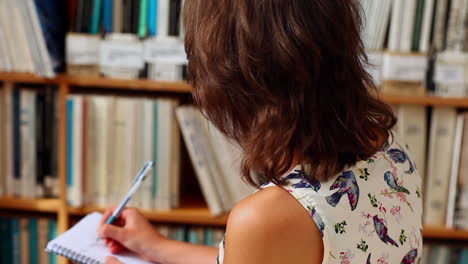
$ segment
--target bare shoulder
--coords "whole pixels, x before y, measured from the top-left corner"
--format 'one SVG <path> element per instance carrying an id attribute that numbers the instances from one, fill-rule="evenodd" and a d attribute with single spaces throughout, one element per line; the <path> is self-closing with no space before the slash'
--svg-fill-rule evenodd
<path id="1" fill-rule="evenodd" d="M 269 187 L 255 193 L 242 201 L 232 210 L 228 221 L 226 237 L 226 244 L 224 264 L 236 263 L 299 263 L 321 263 L 323 252 L 323 245 L 321 235 L 311 217 L 297 200 L 280 187 Z"/>

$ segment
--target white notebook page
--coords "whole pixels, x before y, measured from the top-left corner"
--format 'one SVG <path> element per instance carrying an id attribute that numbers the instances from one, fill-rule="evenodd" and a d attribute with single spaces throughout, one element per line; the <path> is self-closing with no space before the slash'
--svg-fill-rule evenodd
<path id="1" fill-rule="evenodd" d="M 85 217 L 77 224 L 63 234 L 48 243 L 46 251 L 60 254 L 60 248 L 63 252 L 62 254 L 69 258 L 76 260 L 79 262 L 87 264 L 95 264 L 104 263 L 106 256 L 113 256 L 117 258 L 122 262 L 126 264 L 149 264 L 150 262 L 145 261 L 130 253 L 115 255 L 111 254 L 109 250 L 105 245 L 103 240 L 97 241 L 97 230 L 100 221 L 103 215 L 100 213 L 95 212 L 90 214 Z M 78 254 L 83 257 L 77 259 Z M 97 263 L 93 260 L 99 261 Z"/>

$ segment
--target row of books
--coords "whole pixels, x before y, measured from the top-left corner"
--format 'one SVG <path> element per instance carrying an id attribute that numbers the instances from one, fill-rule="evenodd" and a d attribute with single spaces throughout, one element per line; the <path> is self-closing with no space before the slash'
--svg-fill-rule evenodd
<path id="1" fill-rule="evenodd" d="M 13 196 L 28 198 L 58 197 L 57 168 L 57 122 L 56 91 L 51 87 L 30 87 L 26 86 L 14 87 L 10 84 L 4 84 L 3 88 L 0 88 L 0 185 L 0 195 Z"/>
<path id="2" fill-rule="evenodd" d="M 71 8 L 70 19 L 72 22 L 71 32 L 95 34 L 106 33 L 130 33 L 135 34 L 142 38 L 149 36 L 163 35 L 178 36 L 180 32 L 180 16 L 182 5 L 182 0 L 75 0 L 70 2 Z"/>
<path id="3" fill-rule="evenodd" d="M 422 260 L 419 264 L 463 264 L 468 263 L 468 249 L 467 247 L 451 245 L 438 244 L 428 243 L 426 242 L 424 246 Z"/>
<path id="4" fill-rule="evenodd" d="M 468 0 L 385 0 L 381 1 L 369 0 L 361 0 L 364 21 L 363 38 L 372 66 L 368 68 L 376 82 L 383 92 L 399 95 L 423 95 L 427 93 L 444 96 L 468 97 Z"/>
<path id="5" fill-rule="evenodd" d="M 428 52 L 431 48 L 440 51 L 448 49 L 449 50 L 463 51 L 468 52 L 468 36 L 467 32 L 468 8 L 468 0 L 384 0 L 380 1 L 372 0 L 361 0 L 365 22 L 363 37 L 367 49 L 372 51 L 387 49 L 391 51 L 404 52 Z"/>
<path id="6" fill-rule="evenodd" d="M 424 223 L 428 225 L 445 226 L 452 228 L 457 227 L 463 229 L 468 229 L 468 175 L 467 171 L 468 161 L 468 113 L 458 113 L 455 108 L 447 107 L 434 107 L 430 110 L 424 106 L 399 105 L 394 107 L 394 111 L 398 118 L 398 122 L 395 131 L 400 134 L 408 145 L 418 170 L 424 180 L 424 189 L 423 193 L 425 204 L 425 210 Z"/>
<path id="7" fill-rule="evenodd" d="M 218 247 L 220 242 L 223 240 L 225 232 L 226 231 L 222 228 L 201 227 L 197 226 L 179 226 L 159 225 L 155 225 L 156 229 L 164 236 L 170 239 L 189 243 L 194 244 L 210 246 L 214 247 Z"/>
<path id="8" fill-rule="evenodd" d="M 0 217 L 0 232 L 2 240 L 0 244 L 0 263 L 17 264 L 23 263 L 34 264 L 54 264 L 58 263 L 58 258 L 56 255 L 47 253 L 45 250 L 47 242 L 51 240 L 57 236 L 57 225 L 56 220 L 44 218 L 12 218 Z"/>
<path id="9" fill-rule="evenodd" d="M 0 71 L 30 72 L 42 76 L 53 77 L 57 71 L 63 70 L 64 62 L 64 48 L 65 34 L 67 29 L 62 10 L 64 9 L 64 1 L 56 0 L 41 1 L 39 0 L 0 0 Z"/>
<path id="10" fill-rule="evenodd" d="M 94 205 L 107 206 L 118 203 L 127 191 L 134 177 L 146 160 L 153 160 L 156 164 L 151 177 L 147 178 L 137 196 L 131 201 L 134 206 L 145 209 L 166 210 L 179 207 L 181 178 L 180 171 L 180 134 L 176 114 L 205 199 L 214 215 L 229 211 L 236 203 L 254 191 L 240 179 L 240 149 L 223 137 L 206 119 L 198 110 L 189 106 L 176 107 L 178 102 L 171 99 L 131 98 L 115 96 L 92 96 L 74 95 L 67 99 L 67 164 L 68 200 L 71 206 Z"/>
<path id="11" fill-rule="evenodd" d="M 181 27 L 181 16 L 182 0 L 78 0 L 72 2 L 70 17 L 72 25 L 72 32 L 67 35 L 67 49 L 66 53 L 67 65 L 67 73 L 74 75 L 102 75 L 112 78 L 143 78 L 168 81 L 181 81 L 186 79 L 186 55 L 183 40 L 183 31 Z"/>
<path id="12" fill-rule="evenodd" d="M 128 191 L 134 178 L 146 161 L 152 160 L 156 164 L 151 175 L 145 181 L 139 192 L 132 200 L 133 206 L 148 209 L 168 210 L 179 206 L 180 159 L 180 138 L 175 117 L 176 100 L 163 98 L 154 99 L 146 98 L 135 98 L 112 96 L 97 96 L 72 95 L 67 100 L 67 166 L 68 200 L 71 206 L 80 206 L 87 204 L 106 206 L 119 203 Z"/>

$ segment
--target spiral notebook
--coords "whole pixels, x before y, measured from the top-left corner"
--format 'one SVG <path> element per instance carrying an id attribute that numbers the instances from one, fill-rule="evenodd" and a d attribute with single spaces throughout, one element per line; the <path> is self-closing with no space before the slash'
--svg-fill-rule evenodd
<path id="1" fill-rule="evenodd" d="M 95 212 L 90 214 L 85 217 L 68 231 L 49 242 L 47 245 L 46 251 L 60 255 L 78 263 L 89 264 L 104 264 L 105 256 L 113 256 L 117 258 L 122 262 L 126 264 L 149 264 L 150 262 L 145 261 L 134 255 L 129 253 L 125 254 L 113 255 L 105 245 L 103 240 L 98 240 L 97 231 L 100 221 L 103 215 L 100 213 Z"/>

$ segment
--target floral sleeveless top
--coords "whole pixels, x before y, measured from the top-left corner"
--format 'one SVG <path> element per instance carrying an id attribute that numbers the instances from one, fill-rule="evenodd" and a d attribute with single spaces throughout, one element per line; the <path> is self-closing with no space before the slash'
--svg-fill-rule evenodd
<path id="1" fill-rule="evenodd" d="M 419 263 L 422 256 L 422 205 L 421 180 L 407 147 L 399 143 L 396 136 L 391 138 L 388 143 L 379 151 L 366 161 L 361 161 L 326 182 L 306 179 L 299 166 L 283 177 L 287 180 L 287 184 L 281 187 L 285 189 L 302 204 L 316 224 L 322 234 L 324 246 L 324 255 L 323 264 L 395 264 L 399 263 L 404 264 Z M 218 263 L 222 264 L 224 255 L 224 240 L 220 245 Z M 262 188 L 276 186 L 272 183 L 267 183 Z"/>

